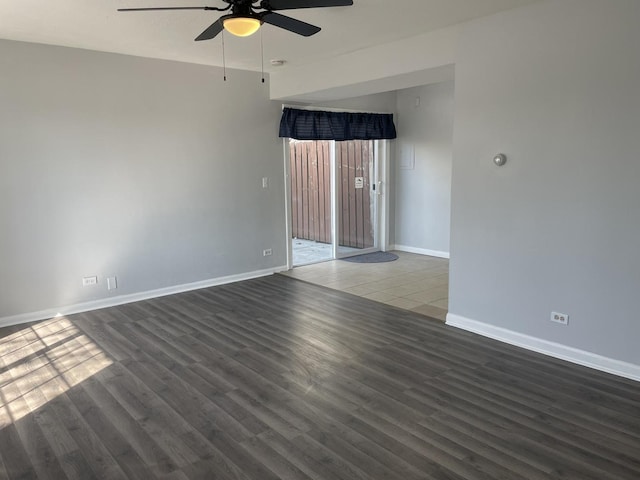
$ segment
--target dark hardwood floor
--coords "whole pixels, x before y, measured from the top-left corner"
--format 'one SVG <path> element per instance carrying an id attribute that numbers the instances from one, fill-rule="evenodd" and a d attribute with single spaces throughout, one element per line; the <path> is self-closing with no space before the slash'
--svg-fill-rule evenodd
<path id="1" fill-rule="evenodd" d="M 532 353 L 452 328 L 411 312 L 279 275 L 0 330 L 0 478 L 21 479 L 245 479 L 264 480 L 287 479 L 427 479 L 450 480 L 515 479 L 636 480 L 640 478 L 640 384 Z"/>

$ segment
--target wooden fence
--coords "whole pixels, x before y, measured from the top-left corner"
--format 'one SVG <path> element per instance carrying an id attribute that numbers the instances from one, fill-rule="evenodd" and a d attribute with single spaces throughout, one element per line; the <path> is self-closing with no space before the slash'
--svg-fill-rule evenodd
<path id="1" fill-rule="evenodd" d="M 292 217 L 293 237 L 325 243 L 331 243 L 331 181 L 330 177 L 331 141 L 290 141 Z M 338 202 L 340 219 L 338 239 L 340 246 L 359 248 L 372 247 L 374 243 L 371 213 L 371 172 L 373 164 L 373 142 L 367 141 L 336 142 L 336 162 L 339 173 L 341 192 Z"/>
<path id="2" fill-rule="evenodd" d="M 336 142 L 336 165 L 340 168 L 341 196 L 339 207 L 340 220 L 339 239 L 339 245 L 356 248 L 368 248 L 374 246 L 373 229 L 371 214 L 371 170 L 373 166 L 373 141 L 352 141 Z M 361 188 L 356 188 L 356 178 L 362 179 Z"/>

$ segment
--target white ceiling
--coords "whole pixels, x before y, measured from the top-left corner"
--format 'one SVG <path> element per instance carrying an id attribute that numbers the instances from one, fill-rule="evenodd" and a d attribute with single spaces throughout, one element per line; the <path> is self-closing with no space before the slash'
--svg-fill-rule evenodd
<path id="1" fill-rule="evenodd" d="M 227 6 L 220 0 L 0 0 L 0 38 L 102 51 L 212 65 L 222 65 L 221 36 L 211 41 L 195 42 L 192 40 L 219 17 L 220 12 L 202 11 L 116 12 L 117 8 L 164 6 Z M 289 65 L 300 66 L 321 58 L 334 56 L 412 36 L 501 11 L 535 2 L 540 0 L 354 0 L 354 6 L 292 10 L 279 12 L 322 27 L 322 31 L 313 37 L 304 38 L 269 25 L 262 27 L 265 55 L 265 67 L 267 71 L 274 69 L 268 63 L 270 59 L 285 59 Z M 227 67 L 260 70 L 260 33 L 246 39 L 225 35 Z"/>

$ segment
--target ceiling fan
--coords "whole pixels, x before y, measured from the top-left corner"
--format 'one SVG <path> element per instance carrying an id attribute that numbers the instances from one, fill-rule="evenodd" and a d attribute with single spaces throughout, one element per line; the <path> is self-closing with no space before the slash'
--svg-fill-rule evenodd
<path id="1" fill-rule="evenodd" d="M 222 16 L 194 39 L 198 41 L 213 39 L 224 30 L 234 35 L 243 37 L 251 35 L 257 31 L 264 22 L 294 33 L 307 37 L 318 33 L 322 28 L 310 24 L 275 12 L 279 10 L 343 6 L 353 5 L 353 0 L 221 0 L 229 5 L 223 8 L 213 7 L 163 7 L 141 8 L 128 8 L 118 9 L 118 11 L 144 11 L 167 10 L 195 10 L 230 11 L 231 13 Z"/>

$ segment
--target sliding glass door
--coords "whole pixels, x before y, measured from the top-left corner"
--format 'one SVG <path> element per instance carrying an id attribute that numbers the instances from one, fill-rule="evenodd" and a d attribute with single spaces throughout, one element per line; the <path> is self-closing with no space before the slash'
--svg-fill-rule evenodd
<path id="1" fill-rule="evenodd" d="M 356 140 L 339 142 L 329 141 L 300 141 L 289 139 L 286 151 L 288 160 L 290 228 L 291 237 L 290 266 L 297 266 L 360 254 L 376 250 L 378 246 L 378 173 L 376 157 L 376 142 Z"/>

